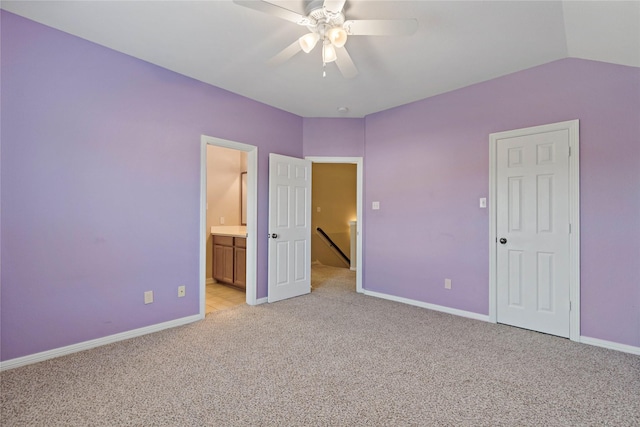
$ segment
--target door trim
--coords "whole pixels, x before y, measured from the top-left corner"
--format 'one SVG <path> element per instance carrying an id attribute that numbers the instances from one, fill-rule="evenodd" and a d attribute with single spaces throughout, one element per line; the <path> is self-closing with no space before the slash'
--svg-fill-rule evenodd
<path id="1" fill-rule="evenodd" d="M 306 156 L 305 159 L 309 160 L 313 163 L 335 163 L 356 164 L 357 185 L 356 192 L 356 217 L 357 224 L 356 229 L 357 233 L 356 244 L 356 292 L 363 293 L 362 280 L 362 274 L 364 262 L 363 253 L 363 244 L 362 240 L 363 234 L 363 213 L 362 209 L 363 205 L 363 157 L 333 157 L 311 156 Z M 313 190 L 313 182 L 312 184 L 312 192 Z"/>
<path id="2" fill-rule="evenodd" d="M 257 182 L 257 167 L 258 147 L 251 145 L 204 135 L 201 135 L 200 170 L 200 236 L 199 241 L 200 251 L 199 264 L 200 294 L 200 315 L 203 319 L 205 315 L 206 295 L 206 206 L 207 202 L 206 185 L 207 172 L 206 163 L 206 153 L 207 145 L 215 146 L 247 152 L 247 217 L 246 266 L 247 270 L 246 283 L 246 304 L 251 305 L 257 305 Z"/>
<path id="3" fill-rule="evenodd" d="M 580 185 L 579 176 L 579 119 L 568 121 L 508 131 L 493 133 L 489 135 L 489 212 L 490 224 L 489 247 L 489 322 L 497 323 L 497 207 L 496 203 L 497 187 L 497 141 L 501 139 L 522 136 L 530 134 L 556 131 L 561 130 L 568 130 L 570 151 L 569 162 L 569 219 L 570 225 L 569 250 L 570 326 L 570 341 L 580 341 L 580 208 L 579 189 Z"/>

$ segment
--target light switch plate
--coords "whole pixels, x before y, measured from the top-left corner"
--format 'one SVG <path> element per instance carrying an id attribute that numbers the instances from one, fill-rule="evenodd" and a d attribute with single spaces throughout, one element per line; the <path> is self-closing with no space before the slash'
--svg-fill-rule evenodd
<path id="1" fill-rule="evenodd" d="M 485 198 L 480 198 L 479 201 L 479 207 L 482 208 L 486 208 L 487 204 L 487 199 Z"/>
<path id="2" fill-rule="evenodd" d="M 372 210 L 379 210 L 380 208 L 380 203 L 379 201 L 375 201 L 373 202 L 372 203 Z"/>
<path id="3" fill-rule="evenodd" d="M 145 291 L 144 294 L 144 303 L 147 304 L 153 303 L 153 291 Z"/>

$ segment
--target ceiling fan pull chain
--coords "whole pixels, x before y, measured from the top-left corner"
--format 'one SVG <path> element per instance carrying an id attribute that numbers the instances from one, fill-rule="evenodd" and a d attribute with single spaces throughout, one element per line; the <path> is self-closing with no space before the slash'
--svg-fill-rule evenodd
<path id="1" fill-rule="evenodd" d="M 327 63 L 323 62 L 323 78 L 326 77 L 326 64 Z"/>

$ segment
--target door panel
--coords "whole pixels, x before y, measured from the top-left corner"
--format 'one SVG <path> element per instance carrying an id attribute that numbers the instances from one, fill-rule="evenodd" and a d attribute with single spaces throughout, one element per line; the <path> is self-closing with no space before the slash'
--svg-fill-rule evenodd
<path id="1" fill-rule="evenodd" d="M 293 158 L 270 153 L 269 238 L 269 288 L 268 301 L 272 302 L 305 294 L 310 292 L 310 260 L 311 218 L 310 205 L 311 183 L 311 161 Z"/>
<path id="2" fill-rule="evenodd" d="M 517 251 L 511 250 L 508 251 L 509 263 L 508 281 L 509 303 L 509 307 L 522 307 L 522 267 L 523 251 Z"/>
<path id="3" fill-rule="evenodd" d="M 285 284 L 289 282 L 289 270 L 288 266 L 289 258 L 289 242 L 276 242 L 275 244 L 277 248 L 276 252 L 277 260 L 277 277 L 276 284 L 279 286 Z"/>
<path id="4" fill-rule="evenodd" d="M 509 229 L 511 233 L 521 231 L 521 216 L 522 204 L 521 199 L 522 177 L 516 176 L 518 177 L 509 177 Z"/>
<path id="5" fill-rule="evenodd" d="M 553 312 L 554 280 L 554 254 L 550 253 L 538 253 L 537 268 L 537 294 L 538 310 L 541 311 Z"/>
<path id="6" fill-rule="evenodd" d="M 568 337 L 570 328 L 569 261 L 569 174 L 569 147 L 568 130 L 535 133 L 497 140 L 497 238 L 507 240 L 497 244 L 497 318 L 499 322 L 561 336 Z"/>

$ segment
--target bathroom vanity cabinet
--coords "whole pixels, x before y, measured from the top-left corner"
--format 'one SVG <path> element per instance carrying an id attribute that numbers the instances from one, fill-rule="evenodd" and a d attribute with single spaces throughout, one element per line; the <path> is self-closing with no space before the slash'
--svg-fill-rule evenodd
<path id="1" fill-rule="evenodd" d="M 216 281 L 236 286 L 245 289 L 246 287 L 246 237 L 241 237 L 229 235 L 225 235 L 213 234 L 213 277 Z"/>

